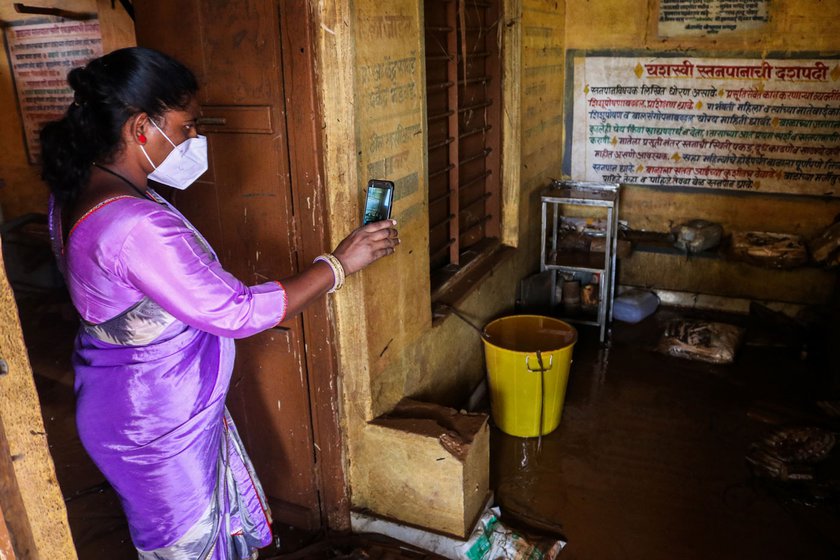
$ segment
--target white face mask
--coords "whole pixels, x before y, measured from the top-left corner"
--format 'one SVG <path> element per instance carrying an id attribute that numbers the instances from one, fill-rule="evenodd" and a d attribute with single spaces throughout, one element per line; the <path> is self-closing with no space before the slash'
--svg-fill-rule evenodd
<path id="1" fill-rule="evenodd" d="M 149 179 L 180 190 L 186 189 L 208 169 L 207 141 L 205 136 L 199 135 L 194 138 L 190 138 L 176 146 L 152 119 L 148 119 L 173 146 L 172 150 L 160 165 L 155 166 L 142 144 L 140 147 L 147 159 L 155 170 L 148 175 Z"/>

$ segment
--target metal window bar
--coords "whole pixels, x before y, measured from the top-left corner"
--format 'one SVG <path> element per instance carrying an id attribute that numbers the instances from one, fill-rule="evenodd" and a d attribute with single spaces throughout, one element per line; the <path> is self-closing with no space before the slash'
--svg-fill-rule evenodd
<path id="1" fill-rule="evenodd" d="M 459 135 L 459 140 L 462 140 L 476 134 L 481 133 L 487 132 L 492 129 L 492 125 L 486 125 L 486 126 L 475 128 L 464 132 Z"/>
<path id="2" fill-rule="evenodd" d="M 457 216 L 450 214 L 448 217 L 434 225 L 430 226 L 430 232 L 435 230 L 447 224 L 451 224 Z"/>
<path id="3" fill-rule="evenodd" d="M 466 204 L 461 206 L 462 211 L 473 206 L 474 206 L 480 202 L 484 202 L 484 201 L 491 196 L 491 193 L 485 192 L 478 197 L 472 201 Z"/>
<path id="4" fill-rule="evenodd" d="M 486 76 L 480 76 L 482 77 L 477 77 L 466 80 L 460 80 L 457 84 L 461 86 L 479 84 L 486 84 L 490 82 L 490 77 Z"/>
<path id="5" fill-rule="evenodd" d="M 476 228 L 483 226 L 487 222 L 491 219 L 493 215 L 487 214 L 472 224 L 460 230 L 462 236 Z"/>
<path id="6" fill-rule="evenodd" d="M 444 140 L 437 142 L 433 144 L 429 144 L 428 149 L 430 151 L 432 151 L 441 147 L 445 146 L 449 144 L 455 140 L 453 137 L 449 137 Z"/>
<path id="7" fill-rule="evenodd" d="M 477 182 L 484 180 L 492 174 L 491 170 L 485 170 L 484 172 L 469 180 L 465 182 L 462 182 L 459 186 L 459 190 L 465 189 L 469 187 Z M 489 192 L 485 195 L 490 196 Z"/>
<path id="8" fill-rule="evenodd" d="M 448 250 L 456 243 L 456 239 L 449 239 L 448 242 L 440 247 L 433 250 L 430 255 L 430 260 L 434 260 L 437 257 L 443 253 Z"/>
<path id="9" fill-rule="evenodd" d="M 492 152 L 492 148 L 484 148 L 483 150 L 476 154 L 463 159 L 459 161 L 459 165 L 463 165 L 470 162 L 485 158 Z"/>
<path id="10" fill-rule="evenodd" d="M 455 164 L 450 164 L 445 167 L 434 171 L 435 172 L 430 172 L 429 177 L 431 179 L 452 171 L 455 167 Z"/>
<path id="11" fill-rule="evenodd" d="M 432 199 L 430 199 L 429 204 L 431 206 L 436 204 L 442 201 L 444 201 L 448 200 L 451 195 L 452 194 L 448 191 L 444 194 L 436 197 Z"/>
<path id="12" fill-rule="evenodd" d="M 455 84 L 452 82 L 446 81 L 444 82 L 434 82 L 426 84 L 426 90 L 443 90 L 451 87 Z"/>
<path id="13" fill-rule="evenodd" d="M 480 103 L 468 106 L 459 107 L 458 113 L 463 113 L 472 110 L 480 109 L 488 107 L 492 105 L 492 99 L 488 99 L 487 101 Z"/>
<path id="14" fill-rule="evenodd" d="M 438 113 L 434 115 L 431 115 L 427 117 L 427 121 L 431 122 L 432 121 L 449 117 L 450 119 L 455 113 L 455 111 L 449 110 L 447 111 L 442 113 Z"/>
<path id="15" fill-rule="evenodd" d="M 440 55 L 427 55 L 426 58 L 427 61 L 448 61 L 454 58 L 456 59 L 458 63 L 463 62 L 463 58 L 461 54 L 456 55 L 452 55 L 448 53 Z M 471 52 L 467 54 L 467 59 L 486 58 L 490 56 L 490 52 L 482 51 L 480 52 Z M 430 28 L 426 28 L 427 30 Z"/>

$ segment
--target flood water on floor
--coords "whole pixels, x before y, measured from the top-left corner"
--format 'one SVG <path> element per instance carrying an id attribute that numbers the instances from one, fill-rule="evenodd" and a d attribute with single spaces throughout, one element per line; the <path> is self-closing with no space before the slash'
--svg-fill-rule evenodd
<path id="1" fill-rule="evenodd" d="M 840 432 L 840 425 L 816 409 L 814 402 L 823 397 L 823 365 L 802 358 L 798 348 L 743 347 L 735 364 L 722 366 L 673 358 L 651 351 L 664 322 L 678 312 L 663 310 L 639 325 L 616 324 L 610 347 L 599 345 L 596 331 L 580 330 L 559 429 L 541 439 L 511 437 L 494 428 L 491 439 L 491 482 L 505 521 L 549 533 L 562 534 L 569 543 L 559 557 L 573 559 L 736 559 L 840 558 L 839 465 L 837 449 L 818 470 L 828 482 L 819 496 L 799 486 L 772 482 L 753 475 L 744 458 L 750 444 L 787 425 L 822 425 Z M 82 449 L 74 429 L 72 379 L 67 360 L 75 327 L 54 308 L 26 319 L 27 305 L 20 307 L 50 442 L 80 560 L 136 558 L 117 498 Z M 357 556 L 330 555 L 322 547 L 317 558 Z M 355 542 L 355 550 L 365 551 L 365 542 Z"/>
<path id="2" fill-rule="evenodd" d="M 598 346 L 595 333 L 583 332 L 575 352 L 560 428 L 541 439 L 511 437 L 494 428 L 491 441 L 492 481 L 503 516 L 564 535 L 569 543 L 560 557 L 574 559 L 659 559 L 728 558 L 737 559 L 840 558 L 840 473 L 837 449 L 819 468 L 827 483 L 816 496 L 801 484 L 781 483 L 754 476 L 744 458 L 751 444 L 786 425 L 829 425 L 837 432 L 838 422 L 821 414 L 815 403 L 824 384 L 817 364 L 802 360 L 798 348 L 743 347 L 734 365 L 715 365 L 675 358 L 651 351 L 666 320 L 679 316 L 676 311 L 663 310 L 640 325 L 615 324 L 611 347 Z"/>

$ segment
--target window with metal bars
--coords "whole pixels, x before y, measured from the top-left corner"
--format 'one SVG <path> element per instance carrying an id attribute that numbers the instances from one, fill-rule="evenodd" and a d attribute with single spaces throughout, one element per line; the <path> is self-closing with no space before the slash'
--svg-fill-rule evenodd
<path id="1" fill-rule="evenodd" d="M 499 0 L 425 0 L 425 48 L 427 107 L 429 192 L 429 244 L 433 286 L 436 271 L 454 271 L 463 265 L 468 253 L 477 251 L 491 240 L 500 236 L 500 168 L 501 62 L 499 48 Z"/>

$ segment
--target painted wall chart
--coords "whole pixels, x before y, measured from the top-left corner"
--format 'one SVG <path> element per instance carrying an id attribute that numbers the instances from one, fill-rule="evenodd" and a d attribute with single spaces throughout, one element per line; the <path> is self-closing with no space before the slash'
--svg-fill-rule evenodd
<path id="1" fill-rule="evenodd" d="M 683 57 L 656 58 L 579 56 L 574 59 L 574 85 L 571 117 L 572 135 L 567 144 L 567 170 L 573 178 L 621 183 L 840 196 L 840 61 L 833 59 L 719 59 Z"/>
<path id="2" fill-rule="evenodd" d="M 662 37 L 695 36 L 707 36 L 725 32 L 744 31 L 762 28 L 769 20 L 768 11 L 768 0 L 659 0 L 658 34 Z"/>
<path id="3" fill-rule="evenodd" d="M 84 65 L 91 59 L 102 55 L 101 35 L 98 20 L 79 22 L 58 22 L 12 25 L 6 29 L 7 49 L 14 77 L 18 100 L 23 122 L 25 138 L 30 162 L 37 163 L 40 156 L 39 133 L 44 123 L 60 118 L 73 100 L 73 94 L 66 81 L 66 75 L 72 68 Z"/>

